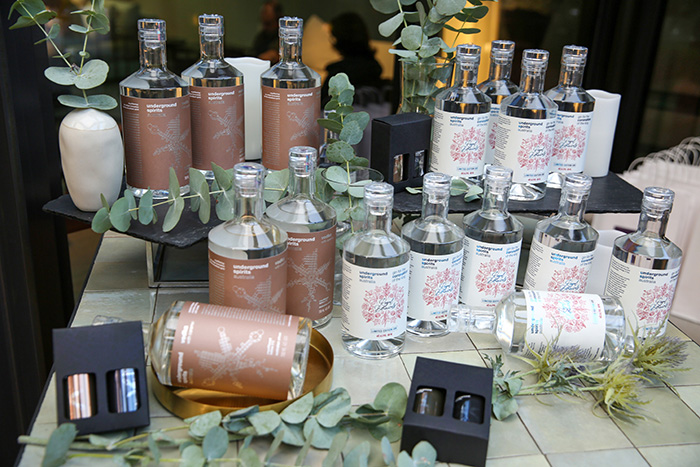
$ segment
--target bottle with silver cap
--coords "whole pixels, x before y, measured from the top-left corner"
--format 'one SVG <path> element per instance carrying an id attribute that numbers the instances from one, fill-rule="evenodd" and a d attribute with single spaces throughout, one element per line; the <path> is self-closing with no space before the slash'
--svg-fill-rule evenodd
<path id="1" fill-rule="evenodd" d="M 138 22 L 140 69 L 120 82 L 120 99 L 124 139 L 127 186 L 138 198 L 151 188 L 155 200 L 169 197 L 169 168 L 173 167 L 181 184 L 180 194 L 187 194 L 189 190 L 189 169 L 192 164 L 189 89 L 186 81 L 166 68 L 166 28 L 165 21 L 157 19 L 140 19 Z"/>
<path id="2" fill-rule="evenodd" d="M 284 17 L 279 19 L 279 49 L 280 61 L 261 75 L 263 136 L 262 163 L 267 169 L 278 170 L 286 168 L 289 149 L 295 146 L 304 146 L 319 147 L 320 130 L 316 120 L 320 117 L 321 105 L 320 100 L 321 76 L 302 62 L 302 45 L 303 19 L 295 17 Z"/>
<path id="3" fill-rule="evenodd" d="M 352 235 L 343 245 L 342 341 L 345 349 L 356 356 L 373 359 L 389 358 L 398 354 L 404 346 L 406 326 L 406 316 L 408 296 L 410 248 L 407 242 L 391 232 L 394 187 L 384 182 L 374 182 L 365 186 L 364 197 L 366 216 L 364 229 Z"/>
<path id="4" fill-rule="evenodd" d="M 638 329 L 638 335 L 643 336 L 648 333 L 654 332 L 662 326 L 661 333 L 665 332 L 666 319 L 670 311 L 682 261 L 682 250 L 665 236 L 667 226 L 674 199 L 674 192 L 666 188 L 656 187 L 647 187 L 644 192 L 638 226 L 635 232 L 620 237 L 615 240 L 605 288 L 605 294 L 619 298 L 625 309 L 626 315 L 632 329 Z"/>
<path id="5" fill-rule="evenodd" d="M 494 156 L 494 164 L 511 168 L 513 173 L 510 198 L 519 201 L 533 201 L 544 197 L 555 135 L 557 106 L 550 98 L 542 94 L 549 55 L 546 50 L 528 49 L 523 52 L 519 92 L 506 98 L 501 102 Z"/>
<path id="6" fill-rule="evenodd" d="M 212 162 L 226 169 L 231 169 L 236 163 L 244 161 L 245 144 L 244 139 L 244 101 L 243 74 L 224 60 L 223 52 L 224 42 L 224 32 L 223 17 L 217 14 L 204 14 L 199 16 L 200 60 L 182 72 L 182 77 L 189 83 L 191 110 L 193 167 L 203 173 L 208 180 L 213 180 Z"/>
<path id="7" fill-rule="evenodd" d="M 265 168 L 260 164 L 244 162 L 234 165 L 233 182 L 234 186 L 233 219 L 215 227 L 208 233 L 209 267 L 209 303 L 248 309 L 262 310 L 285 313 L 286 307 L 287 272 L 287 234 L 263 218 L 264 202 L 263 196 Z"/>
<path id="8" fill-rule="evenodd" d="M 487 80 L 479 84 L 478 88 L 491 99 L 491 108 L 484 155 L 484 164 L 492 164 L 494 159 L 494 152 L 496 137 L 497 121 L 501 103 L 503 99 L 519 91 L 518 86 L 510 80 L 514 53 L 515 49 L 515 42 L 507 40 L 496 40 L 491 42 L 490 63 L 489 76 Z"/>
<path id="9" fill-rule="evenodd" d="M 631 340 L 625 337 L 625 312 L 617 298 L 586 294 L 522 290 L 508 294 L 493 308 L 487 309 L 456 304 L 450 311 L 448 326 L 450 332 L 493 333 L 506 354 L 527 355 L 532 351 L 541 354 L 550 343 L 555 342 L 554 348 L 576 348 L 576 361 L 612 361 L 621 353 L 631 349 Z"/>
<path id="10" fill-rule="evenodd" d="M 568 45 L 563 47 L 559 82 L 557 86 L 543 93 L 558 105 L 556 132 L 550 169 L 551 173 L 548 179 L 548 187 L 561 187 L 565 174 L 583 172 L 589 135 L 595 103 L 595 99 L 582 88 L 583 73 L 585 67 L 588 49 L 582 46 Z"/>
<path id="11" fill-rule="evenodd" d="M 287 313 L 312 319 L 315 327 L 323 326 L 330 320 L 333 307 L 333 300 L 336 241 L 336 212 L 332 207 L 315 196 L 315 178 L 317 149 L 306 146 L 292 147 L 289 152 L 289 179 L 286 197 L 269 206 L 265 213 L 264 219 L 286 232 L 288 237 L 287 300 Z"/>
<path id="12" fill-rule="evenodd" d="M 430 170 L 434 172 L 440 172 L 478 182 L 483 175 L 484 153 L 491 101 L 487 96 L 476 87 L 481 49 L 477 44 L 462 44 L 457 47 L 454 78 L 452 86 L 437 93 L 432 132 Z"/>
<path id="13" fill-rule="evenodd" d="M 561 192 L 558 214 L 537 223 L 532 240 L 524 283 L 524 288 L 534 290 L 585 293 L 589 274 L 599 233 L 584 220 L 585 209 L 592 183 L 591 177 L 584 174 L 576 173 L 566 175 Z"/>
<path id="14" fill-rule="evenodd" d="M 459 302 L 470 306 L 494 308 L 502 297 L 515 290 L 515 284 L 519 263 L 523 232 L 523 225 L 508 212 L 507 205 L 511 185 L 512 169 L 491 165 L 486 167 L 483 184 L 484 190 L 481 209 L 465 216 L 463 221 L 465 233 L 464 244 L 464 254 Z"/>
<path id="15" fill-rule="evenodd" d="M 451 176 L 441 173 L 428 173 L 423 178 L 423 201 L 421 217 L 404 225 L 402 229 L 402 238 L 407 241 L 411 249 L 410 256 L 410 282 L 408 298 L 407 323 L 408 331 L 421 336 L 438 336 L 446 333 L 446 320 L 449 307 L 458 301 L 462 265 L 464 233 L 460 228 L 447 219 L 451 180 Z"/>

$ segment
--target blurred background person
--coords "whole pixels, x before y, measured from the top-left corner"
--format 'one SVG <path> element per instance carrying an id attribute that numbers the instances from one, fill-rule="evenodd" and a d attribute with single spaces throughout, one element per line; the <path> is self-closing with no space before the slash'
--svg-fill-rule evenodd
<path id="1" fill-rule="evenodd" d="M 268 0 L 263 3 L 260 10 L 260 17 L 261 29 L 254 38 L 252 55 L 264 60 L 269 60 L 272 65 L 279 61 L 279 39 L 278 34 L 279 24 L 279 20 L 283 15 L 282 7 L 277 0 Z"/>

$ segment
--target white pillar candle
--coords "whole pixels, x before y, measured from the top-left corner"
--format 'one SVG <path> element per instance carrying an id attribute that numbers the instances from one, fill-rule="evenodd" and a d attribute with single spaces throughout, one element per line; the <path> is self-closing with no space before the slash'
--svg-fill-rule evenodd
<path id="1" fill-rule="evenodd" d="M 602 177 L 608 174 L 612 149 L 620 103 L 621 95 L 599 90 L 588 90 L 587 92 L 595 98 L 595 106 L 589 136 L 589 140 L 586 152 L 586 158 L 584 168 L 584 173 L 594 177 Z"/>
<path id="2" fill-rule="evenodd" d="M 241 57 L 239 58 L 226 58 L 225 60 L 241 72 L 244 76 L 245 132 L 245 160 L 251 160 L 262 159 L 262 108 L 260 75 L 270 68 L 270 61 L 249 57 Z"/>
<path id="3" fill-rule="evenodd" d="M 605 285 L 607 279 L 608 271 L 612 256 L 612 252 L 614 244 L 614 240 L 625 234 L 624 232 L 617 230 L 599 230 L 599 238 L 594 251 L 594 255 L 588 277 L 587 287 L 585 292 L 591 294 L 604 295 Z"/>

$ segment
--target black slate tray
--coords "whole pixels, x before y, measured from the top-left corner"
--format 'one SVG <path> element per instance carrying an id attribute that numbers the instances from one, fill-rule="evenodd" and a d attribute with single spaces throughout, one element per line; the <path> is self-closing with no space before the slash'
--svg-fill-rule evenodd
<path id="1" fill-rule="evenodd" d="M 593 183 L 587 206 L 586 213 L 636 213 L 641 211 L 642 192 L 610 171 L 606 177 L 593 178 Z M 561 190 L 548 188 L 544 198 L 538 201 L 526 202 L 509 201 L 508 206 L 509 211 L 515 213 L 526 212 L 540 214 L 549 214 L 557 212 Z M 413 195 L 404 191 L 395 194 L 393 211 L 404 214 L 420 214 L 422 206 L 422 194 Z M 454 196 L 450 198 L 449 213 L 465 213 L 475 211 L 481 207 L 481 199 L 467 203 L 465 203 L 462 196 Z"/>

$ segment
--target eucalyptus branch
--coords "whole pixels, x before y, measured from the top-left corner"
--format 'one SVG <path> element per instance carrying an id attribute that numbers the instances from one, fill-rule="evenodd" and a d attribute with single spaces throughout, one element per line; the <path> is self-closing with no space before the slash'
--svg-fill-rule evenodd
<path id="1" fill-rule="evenodd" d="M 27 16 L 31 18 L 35 25 L 41 30 L 45 37 L 52 45 L 58 54 L 60 58 L 64 61 L 71 71 L 75 73 L 73 66 L 68 60 L 66 55 L 64 55 L 50 36 L 43 25 L 37 21 L 35 16 L 30 12 L 24 4 L 20 4 L 20 8 L 22 8 Z"/>

